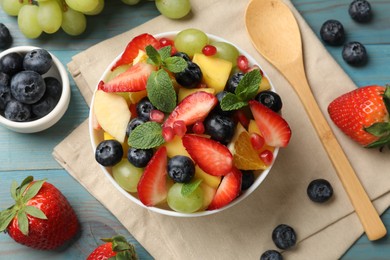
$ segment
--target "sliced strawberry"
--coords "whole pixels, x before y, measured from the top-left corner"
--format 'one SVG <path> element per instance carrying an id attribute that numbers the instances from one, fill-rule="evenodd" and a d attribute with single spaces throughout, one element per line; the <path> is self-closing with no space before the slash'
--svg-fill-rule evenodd
<path id="1" fill-rule="evenodd" d="M 145 90 L 148 78 L 152 72 L 156 69 L 153 65 L 141 62 L 134 65 L 124 72 L 120 74 L 106 83 L 102 84 L 98 84 L 100 89 L 106 92 L 135 92 Z"/>
<path id="2" fill-rule="evenodd" d="M 154 155 L 146 167 L 142 176 L 138 184 L 137 189 L 139 198 L 142 203 L 147 206 L 153 206 L 159 203 L 164 201 L 167 197 L 168 190 L 167 189 L 167 154 L 166 147 L 162 146 L 164 147 L 159 148 Z"/>
<path id="3" fill-rule="evenodd" d="M 220 184 L 212 201 L 208 207 L 208 210 L 212 210 L 221 208 L 227 205 L 231 202 L 240 194 L 242 179 L 242 175 L 241 171 L 234 167 L 233 168 L 228 174 L 224 176 Z"/>
<path id="4" fill-rule="evenodd" d="M 145 50 L 146 46 L 150 45 L 157 49 L 161 46 L 158 40 L 153 36 L 149 34 L 145 33 L 137 36 L 132 39 L 127 45 L 125 50 L 118 61 L 117 61 L 111 69 L 112 71 L 119 66 L 126 64 L 129 64 L 133 62 L 134 58 L 136 58 L 139 52 L 139 50 Z"/>
<path id="5" fill-rule="evenodd" d="M 204 119 L 214 107 L 217 104 L 218 100 L 214 95 L 203 91 L 199 91 L 189 95 L 181 101 L 178 105 L 172 112 L 167 119 L 164 124 L 165 127 L 173 127 L 174 122 L 180 120 L 184 121 L 186 126 L 191 125 L 198 121 L 203 121 Z"/>
<path id="6" fill-rule="evenodd" d="M 214 140 L 204 137 L 193 135 L 188 135 L 188 134 L 182 137 L 182 141 L 185 148 L 188 152 L 194 161 L 198 164 L 200 168 L 206 172 L 211 175 L 217 176 L 221 176 L 225 175 L 231 171 L 233 166 L 233 157 L 228 148 L 220 143 Z"/>
<path id="7" fill-rule="evenodd" d="M 265 140 L 266 144 L 276 147 L 286 147 L 290 141 L 291 135 L 291 130 L 287 122 L 277 113 L 273 111 L 267 107 L 256 101 L 252 100 L 248 102 L 256 123 L 261 133 Z"/>

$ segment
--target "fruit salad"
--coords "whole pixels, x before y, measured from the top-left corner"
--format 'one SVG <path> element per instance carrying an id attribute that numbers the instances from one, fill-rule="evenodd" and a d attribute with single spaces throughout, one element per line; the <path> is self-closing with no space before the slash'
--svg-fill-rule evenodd
<path id="1" fill-rule="evenodd" d="M 234 45 L 196 29 L 187 29 L 176 33 L 164 34 L 161 38 L 146 33 L 136 36 L 130 41 L 123 52 L 110 66 L 97 86 L 91 106 L 90 126 L 96 161 L 112 176 L 112 180 L 131 196 L 137 203 L 146 207 L 185 214 L 216 211 L 231 205 L 260 182 L 255 181 L 267 174 L 274 161 L 279 147 L 287 147 L 291 136 L 291 130 L 285 119 L 281 116 L 282 102 L 280 97 L 273 89 L 268 79 L 250 57 Z"/>

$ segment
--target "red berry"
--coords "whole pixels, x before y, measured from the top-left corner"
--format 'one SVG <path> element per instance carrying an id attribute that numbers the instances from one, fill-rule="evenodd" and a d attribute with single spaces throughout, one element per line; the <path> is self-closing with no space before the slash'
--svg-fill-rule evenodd
<path id="1" fill-rule="evenodd" d="M 195 122 L 192 128 L 192 131 L 196 134 L 203 134 L 205 132 L 205 128 L 203 123 L 202 121 L 199 121 Z"/>
<path id="2" fill-rule="evenodd" d="M 173 123 L 173 131 L 175 135 L 182 137 L 186 133 L 187 129 L 185 122 L 182 120 L 178 120 Z"/>
<path id="3" fill-rule="evenodd" d="M 260 159 L 267 165 L 271 165 L 271 164 L 273 160 L 273 153 L 269 150 L 266 150 L 262 151 L 259 155 Z"/>
<path id="4" fill-rule="evenodd" d="M 250 139 L 252 146 L 255 150 L 259 150 L 264 146 L 265 142 L 264 138 L 258 134 L 256 133 L 251 133 L 250 138 Z"/>
<path id="5" fill-rule="evenodd" d="M 158 123 L 162 123 L 164 120 L 165 115 L 162 111 L 155 109 L 153 109 L 150 113 L 150 120 Z"/>
<path id="6" fill-rule="evenodd" d="M 250 121 L 245 114 L 243 110 L 237 110 L 235 114 L 235 116 L 239 123 L 240 122 L 246 129 L 249 125 L 249 123 Z"/>
<path id="7" fill-rule="evenodd" d="M 217 50 L 217 48 L 215 46 L 211 45 L 207 45 L 203 47 L 202 52 L 204 55 L 208 56 L 212 56 L 216 54 Z"/>
<path id="8" fill-rule="evenodd" d="M 162 128 L 162 135 L 165 141 L 168 142 L 172 140 L 174 136 L 174 132 L 172 127 L 166 126 Z"/>
<path id="9" fill-rule="evenodd" d="M 237 59 L 237 65 L 240 70 L 244 72 L 246 72 L 249 68 L 249 63 L 248 59 L 244 56 L 243 55 L 239 55 Z"/>
<path id="10" fill-rule="evenodd" d="M 164 38 L 159 39 L 159 42 L 161 47 L 172 46 L 174 45 L 173 41 L 171 39 L 163 37 Z"/>

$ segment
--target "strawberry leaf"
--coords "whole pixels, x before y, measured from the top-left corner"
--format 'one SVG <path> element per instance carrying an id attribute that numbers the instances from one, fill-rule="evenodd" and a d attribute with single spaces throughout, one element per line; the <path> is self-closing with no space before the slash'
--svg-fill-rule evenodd
<path id="1" fill-rule="evenodd" d="M 387 85 L 385 91 L 383 95 L 383 101 L 386 107 L 388 114 L 390 114 L 390 85 Z"/>
<path id="2" fill-rule="evenodd" d="M 10 193 L 11 191 L 11 197 L 16 201 L 19 194 L 18 193 L 17 188 L 18 190 L 18 185 L 16 181 L 14 181 L 16 180 L 12 181 L 11 186 Z"/>
<path id="3" fill-rule="evenodd" d="M 43 211 L 36 207 L 27 205 L 25 208 L 25 212 L 29 215 L 36 218 L 43 219 L 47 219 L 47 218 Z"/>
<path id="4" fill-rule="evenodd" d="M 17 216 L 18 222 L 18 226 L 20 230 L 22 233 L 23 234 L 27 236 L 28 234 L 29 228 L 27 214 L 23 211 L 22 210 L 18 212 Z"/>
<path id="5" fill-rule="evenodd" d="M 148 79 L 146 89 L 147 89 L 148 97 L 151 103 L 158 109 L 164 112 L 172 112 L 176 105 L 176 93 L 173 86 L 172 82 L 168 74 L 165 70 L 161 69 L 156 72 L 152 72 Z"/>
<path id="6" fill-rule="evenodd" d="M 184 183 L 181 190 L 181 194 L 185 197 L 187 197 L 189 196 L 198 188 L 202 181 L 202 179 L 199 179 L 193 182 L 188 183 Z"/>
<path id="7" fill-rule="evenodd" d="M 384 136 L 379 139 L 376 141 L 364 147 L 367 148 L 375 148 L 382 147 L 390 143 L 390 134 L 385 136 Z"/>
<path id="8" fill-rule="evenodd" d="M 386 122 L 377 122 L 379 123 L 375 123 L 368 127 L 364 128 L 364 130 L 373 135 L 379 137 L 384 135 L 390 133 L 390 123 Z"/>
<path id="9" fill-rule="evenodd" d="M 164 143 L 165 141 L 162 135 L 162 129 L 161 125 L 155 122 L 150 121 L 142 124 L 136 127 L 130 134 L 128 141 L 129 146 L 133 147 L 137 149 L 148 149 L 156 147 Z"/>
<path id="10" fill-rule="evenodd" d="M 0 213 L 0 232 L 1 232 L 5 231 L 12 220 L 15 216 L 15 212 L 13 211 L 14 210 L 8 209 L 1 212 Z"/>
<path id="11" fill-rule="evenodd" d="M 35 182 L 30 186 L 26 192 L 26 193 L 23 197 L 23 202 L 26 203 L 31 199 L 38 193 L 42 186 L 45 181 L 46 180 L 40 180 Z M 22 194 L 23 196 L 23 193 Z"/>

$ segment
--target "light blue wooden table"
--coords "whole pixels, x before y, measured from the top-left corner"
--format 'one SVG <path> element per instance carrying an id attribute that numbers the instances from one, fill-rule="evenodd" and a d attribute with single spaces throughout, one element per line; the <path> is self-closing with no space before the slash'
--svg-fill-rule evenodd
<path id="1" fill-rule="evenodd" d="M 123 234 L 136 245 L 137 252 L 141 259 L 151 259 L 150 255 L 113 216 L 64 170 L 56 162 L 51 155 L 53 148 L 84 120 L 88 117 L 88 107 L 79 92 L 73 81 L 71 81 L 72 95 L 70 107 L 61 121 L 46 131 L 35 134 L 18 134 L 0 127 L 0 210 L 8 207 L 11 202 L 9 191 L 11 181 L 15 179 L 19 182 L 27 175 L 33 175 L 36 179 L 46 178 L 60 189 L 74 207 L 79 217 L 83 228 L 80 236 L 74 244 L 69 248 L 52 252 L 37 251 L 17 244 L 5 234 L 0 234 L 0 259 L 84 259 L 96 246 L 100 238 L 118 234 Z M 347 9 L 350 0 L 292 0 L 295 6 L 317 34 L 322 23 L 326 20 L 331 18 L 341 20 L 346 29 L 348 40 L 354 40 L 359 41 L 366 45 L 370 58 L 369 64 L 362 68 L 354 68 L 348 65 L 341 59 L 341 47 L 327 47 L 332 55 L 358 86 L 373 84 L 385 85 L 390 82 L 390 0 L 371 0 L 375 15 L 375 19 L 369 24 L 363 25 L 354 23 L 348 16 Z M 14 38 L 13 46 L 32 45 L 43 47 L 55 54 L 65 65 L 69 62 L 72 56 L 103 40 L 114 36 L 145 22 L 159 14 L 154 6 L 154 2 L 146 2 L 135 7 L 122 5 L 119 0 L 109 0 L 103 13 L 96 17 L 88 17 L 88 29 L 84 35 L 72 38 L 64 34 L 45 35 L 36 40 L 28 40 L 21 35 L 17 27 L 16 18 L 7 16 L 4 12 L 0 10 L 0 21 L 9 27 Z M 390 240 L 388 236 L 379 241 L 370 242 L 364 234 L 344 255 L 342 259 L 390 259 Z M 381 216 L 390 231 L 390 209 Z"/>

